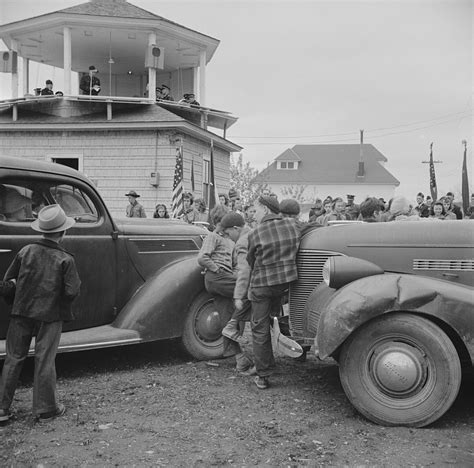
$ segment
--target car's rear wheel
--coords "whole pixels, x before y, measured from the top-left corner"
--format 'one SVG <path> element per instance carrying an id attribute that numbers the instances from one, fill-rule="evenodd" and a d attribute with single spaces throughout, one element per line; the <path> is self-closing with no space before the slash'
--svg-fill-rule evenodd
<path id="1" fill-rule="evenodd" d="M 340 377 L 345 393 L 355 408 L 372 421 L 383 425 L 394 426 L 398 425 L 420 427 L 426 426 L 439 418 L 450 408 L 458 393 L 461 381 L 461 368 L 459 356 L 449 337 L 437 326 L 427 319 L 413 315 L 397 313 L 379 317 L 357 330 L 344 344 L 340 356 Z"/>
<path id="2" fill-rule="evenodd" d="M 214 359 L 222 357 L 223 351 L 222 326 L 220 316 L 214 305 L 213 297 L 203 290 L 191 304 L 184 326 L 182 340 L 185 350 L 194 357 L 201 360 Z"/>

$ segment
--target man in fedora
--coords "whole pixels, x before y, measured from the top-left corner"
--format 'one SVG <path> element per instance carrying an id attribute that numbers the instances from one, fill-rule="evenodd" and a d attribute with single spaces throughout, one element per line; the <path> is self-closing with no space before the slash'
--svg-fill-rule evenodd
<path id="1" fill-rule="evenodd" d="M 124 195 L 128 197 L 129 204 L 126 208 L 126 216 L 131 217 L 146 218 L 146 214 L 143 206 L 136 200 L 141 196 L 134 191 L 134 190 L 130 190 L 127 194 Z"/>
<path id="2" fill-rule="evenodd" d="M 71 308 L 72 301 L 80 292 L 80 281 L 73 256 L 60 246 L 67 230 L 75 224 L 74 219 L 68 217 L 60 206 L 55 204 L 44 207 L 38 214 L 38 219 L 31 224 L 32 229 L 42 233 L 42 238 L 37 242 L 27 245 L 20 250 L 7 270 L 4 280 L 16 282 L 16 289 L 6 341 L 6 357 L 3 368 L 0 389 L 0 422 L 7 422 L 11 415 L 10 410 L 21 369 L 28 353 L 32 337 L 36 336 L 35 347 L 35 365 L 33 391 L 33 413 L 37 420 L 46 420 L 64 414 L 66 408 L 56 400 L 56 380 L 55 359 L 61 334 L 63 321 L 69 321 L 74 319 Z"/>
<path id="3" fill-rule="evenodd" d="M 170 93 L 170 89 L 167 85 L 163 84 L 161 86 L 161 95 L 160 99 L 163 100 L 170 101 L 174 101 L 174 99 L 172 95 Z"/>
<path id="4" fill-rule="evenodd" d="M 95 75 L 99 72 L 94 65 L 90 65 L 88 73 L 83 75 L 80 81 L 80 85 L 79 86 L 84 95 L 98 95 L 100 92 L 100 79 Z"/>

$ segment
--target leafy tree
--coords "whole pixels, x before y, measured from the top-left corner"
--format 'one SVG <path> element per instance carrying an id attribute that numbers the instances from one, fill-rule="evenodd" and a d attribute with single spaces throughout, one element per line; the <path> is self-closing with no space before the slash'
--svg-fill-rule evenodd
<path id="1" fill-rule="evenodd" d="M 230 174 L 230 179 L 231 187 L 239 191 L 242 200 L 244 204 L 248 204 L 254 201 L 259 196 L 263 189 L 267 188 L 267 184 L 253 181 L 257 175 L 259 171 L 251 166 L 249 162 L 244 162 L 242 154 L 241 152 L 236 158 L 232 157 L 231 159 Z"/>

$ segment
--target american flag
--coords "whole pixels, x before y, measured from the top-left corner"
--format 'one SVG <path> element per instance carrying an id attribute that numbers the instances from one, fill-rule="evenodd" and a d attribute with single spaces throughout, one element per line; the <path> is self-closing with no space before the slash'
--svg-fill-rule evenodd
<path id="1" fill-rule="evenodd" d="M 430 146 L 430 159 L 429 163 L 430 173 L 430 190 L 433 201 L 437 201 L 437 188 L 435 172 L 434 164 L 433 159 L 433 150 L 432 152 L 433 143 L 431 143 Z"/>
<path id="2" fill-rule="evenodd" d="M 175 170 L 174 175 L 173 188 L 171 208 L 173 218 L 177 218 L 183 214 L 183 173 L 183 152 L 181 146 L 177 148 Z"/>

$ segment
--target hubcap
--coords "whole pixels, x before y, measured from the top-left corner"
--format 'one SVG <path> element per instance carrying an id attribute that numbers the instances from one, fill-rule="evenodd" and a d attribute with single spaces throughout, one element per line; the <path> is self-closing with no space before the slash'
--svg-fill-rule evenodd
<path id="1" fill-rule="evenodd" d="M 405 397 L 410 394 L 417 391 L 426 381 L 427 367 L 424 357 L 419 350 L 408 344 L 396 342 L 391 342 L 377 348 L 373 354 L 370 364 L 370 371 L 376 383 L 383 392 L 394 397 Z"/>
<path id="2" fill-rule="evenodd" d="M 221 322 L 219 312 L 214 309 L 211 304 L 202 308 L 196 316 L 195 324 L 195 328 L 196 334 L 200 339 L 204 341 L 211 342 L 216 341 L 221 335 Z"/>

